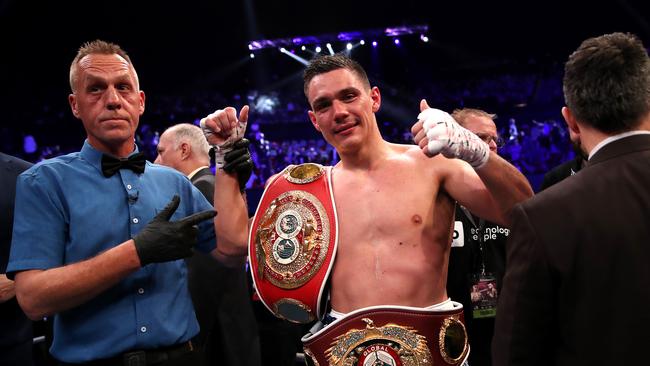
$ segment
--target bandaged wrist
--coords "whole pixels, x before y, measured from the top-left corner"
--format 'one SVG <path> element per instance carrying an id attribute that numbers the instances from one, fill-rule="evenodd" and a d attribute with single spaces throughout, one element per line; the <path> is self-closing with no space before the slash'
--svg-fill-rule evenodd
<path id="1" fill-rule="evenodd" d="M 226 163 L 225 158 L 226 154 L 233 150 L 232 144 L 231 143 L 229 147 L 225 147 L 217 145 L 213 145 L 212 147 L 214 150 L 214 155 L 215 165 L 216 169 L 222 169 L 223 167 Z"/>

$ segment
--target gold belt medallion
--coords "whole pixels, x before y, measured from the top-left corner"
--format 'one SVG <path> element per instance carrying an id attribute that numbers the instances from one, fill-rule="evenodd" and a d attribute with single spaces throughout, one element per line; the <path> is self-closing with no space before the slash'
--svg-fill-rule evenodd
<path id="1" fill-rule="evenodd" d="M 285 289 L 293 289 L 301 286 L 310 280 L 322 265 L 328 250 L 330 239 L 330 223 L 322 203 L 313 195 L 305 191 L 293 190 L 283 193 L 274 199 L 264 213 L 255 234 L 255 241 L 258 266 L 257 270 L 260 277 L 268 280 L 276 286 Z"/>
<path id="2" fill-rule="evenodd" d="M 321 165 L 312 163 L 307 163 L 299 165 L 291 165 L 285 170 L 284 175 L 285 179 L 291 183 L 300 184 L 307 184 L 312 182 L 320 178 L 325 172 L 325 171 Z"/>
<path id="3" fill-rule="evenodd" d="M 367 324 L 365 329 L 352 329 L 336 338 L 326 353 L 329 365 L 340 366 L 360 366 L 383 365 L 406 366 L 426 366 L 433 365 L 432 357 L 428 347 L 426 337 L 419 334 L 414 328 L 393 324 L 387 324 L 381 327 L 376 327 L 370 318 L 361 319 Z"/>

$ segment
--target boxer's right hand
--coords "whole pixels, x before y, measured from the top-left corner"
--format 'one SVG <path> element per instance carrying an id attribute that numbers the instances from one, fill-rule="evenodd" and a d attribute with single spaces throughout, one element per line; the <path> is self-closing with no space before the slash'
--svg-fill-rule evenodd
<path id="1" fill-rule="evenodd" d="M 249 108 L 246 104 L 241 110 L 238 118 L 236 109 L 232 107 L 227 107 L 216 111 L 210 114 L 206 117 L 200 120 L 200 126 L 209 144 L 220 149 L 229 148 L 236 141 L 244 137 L 248 116 Z"/>
<path id="2" fill-rule="evenodd" d="M 196 224 L 216 216 L 216 211 L 210 210 L 193 214 L 177 221 L 168 221 L 172 216 L 178 207 L 180 202 L 179 196 L 175 195 L 167 206 L 148 224 L 137 234 L 133 238 L 138 256 L 142 266 L 152 263 L 157 263 L 171 261 L 191 256 L 193 246 L 197 243 L 198 231 Z"/>
<path id="3" fill-rule="evenodd" d="M 249 106 L 245 105 L 237 118 L 236 109 L 232 107 L 218 110 L 204 118 L 200 122 L 200 126 L 209 144 L 214 148 L 215 158 L 215 165 L 217 169 L 221 169 L 226 164 L 225 157 L 232 150 L 235 143 L 243 138 L 245 133 L 248 117 Z"/>
<path id="4" fill-rule="evenodd" d="M 229 174 L 236 174 L 241 192 L 243 192 L 255 166 L 252 160 L 248 147 L 250 144 L 250 140 L 243 138 L 234 143 L 231 151 L 224 155 L 224 163 L 223 170 Z"/>
<path id="5" fill-rule="evenodd" d="M 418 116 L 418 122 L 413 126 L 411 131 L 414 137 L 414 141 L 420 146 L 425 154 L 430 157 L 434 156 L 440 153 L 447 158 L 458 158 L 467 162 L 476 169 L 482 167 L 487 161 L 489 157 L 489 145 L 483 141 L 476 135 L 458 124 L 447 112 L 429 107 L 426 100 L 422 99 L 420 106 L 421 112 Z"/>

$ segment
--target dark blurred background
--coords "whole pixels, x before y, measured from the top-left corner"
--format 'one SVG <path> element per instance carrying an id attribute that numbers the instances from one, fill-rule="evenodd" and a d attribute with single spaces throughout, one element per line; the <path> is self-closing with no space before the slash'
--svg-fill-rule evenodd
<path id="1" fill-rule="evenodd" d="M 502 136 L 509 141 L 501 153 L 512 161 L 535 183 L 544 171 L 572 155 L 559 110 L 563 103 L 561 89 L 562 65 L 570 53 L 586 38 L 615 31 L 634 32 L 650 45 L 650 6 L 644 1 L 505 1 L 493 2 L 387 1 L 200 1 L 66 1 L 0 0 L 1 80 L 0 150 L 34 161 L 78 150 L 85 136 L 80 122 L 73 118 L 67 105 L 69 64 L 82 42 L 100 38 L 121 44 L 130 55 L 138 71 L 142 88 L 147 94 L 147 109 L 141 120 L 139 143 L 153 161 L 157 134 L 172 124 L 193 121 L 222 106 L 252 104 L 250 136 L 255 139 L 258 164 L 262 166 L 249 186 L 260 186 L 268 175 L 290 162 L 314 161 L 333 163 L 337 158 L 308 123 L 301 79 L 302 64 L 275 49 L 262 49 L 250 58 L 249 41 L 378 29 L 394 26 L 427 25 L 429 42 L 423 42 L 418 34 L 401 37 L 397 47 L 391 38 L 377 38 L 378 46 L 355 46 L 350 55 L 365 66 L 374 85 L 379 85 L 384 99 L 379 117 L 385 137 L 394 141 L 409 141 L 406 132 L 415 119 L 420 98 L 427 98 L 433 106 L 450 111 L 460 107 L 477 107 L 499 115 L 497 122 Z M 308 45 L 307 52 L 295 47 L 295 54 L 309 60 L 316 45 Z M 345 43 L 332 43 L 335 52 L 344 49 Z M 518 128 L 514 136 L 509 128 L 512 119 Z"/>

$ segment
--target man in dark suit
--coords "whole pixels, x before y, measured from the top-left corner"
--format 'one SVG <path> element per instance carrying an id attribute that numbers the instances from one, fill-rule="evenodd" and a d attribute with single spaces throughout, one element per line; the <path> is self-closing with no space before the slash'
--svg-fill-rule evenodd
<path id="1" fill-rule="evenodd" d="M 17 303 L 15 296 L 15 288 L 14 281 L 8 279 L 5 273 L 11 244 L 14 206 L 16 182 L 18 175 L 33 165 L 15 157 L 0 153 L 0 365 L 32 365 L 32 323 L 26 316 Z"/>
<path id="2" fill-rule="evenodd" d="M 578 137 L 575 133 L 569 130 L 569 134 L 575 156 L 573 159 L 564 162 L 553 168 L 544 175 L 539 191 L 541 191 L 563 180 L 566 178 L 574 175 L 583 168 L 587 160 L 588 155 L 582 147 Z"/>
<path id="3" fill-rule="evenodd" d="M 585 40 L 565 64 L 564 91 L 566 106 L 561 111 L 569 127 L 589 154 L 588 164 L 580 173 L 555 185 L 514 209 L 512 233 L 507 246 L 507 268 L 500 300 L 493 346 L 494 365 L 624 365 L 647 364 L 643 351 L 647 345 L 650 314 L 646 309 L 650 301 L 650 224 L 650 100 L 650 59 L 641 41 L 633 35 L 615 33 Z"/>
<path id="4" fill-rule="evenodd" d="M 261 361 L 258 329 L 250 299 L 246 274 L 243 263 L 237 268 L 226 267 L 209 256 L 198 252 L 186 260 L 188 267 L 188 283 L 201 331 L 195 340 L 203 355 L 204 365 L 260 365 Z M 190 124 L 179 124 L 169 128 L 161 135 L 157 149 L 159 154 L 155 162 L 175 169 L 186 175 L 212 204 L 214 196 L 214 175 L 210 169 L 209 146 L 200 128 Z"/>

